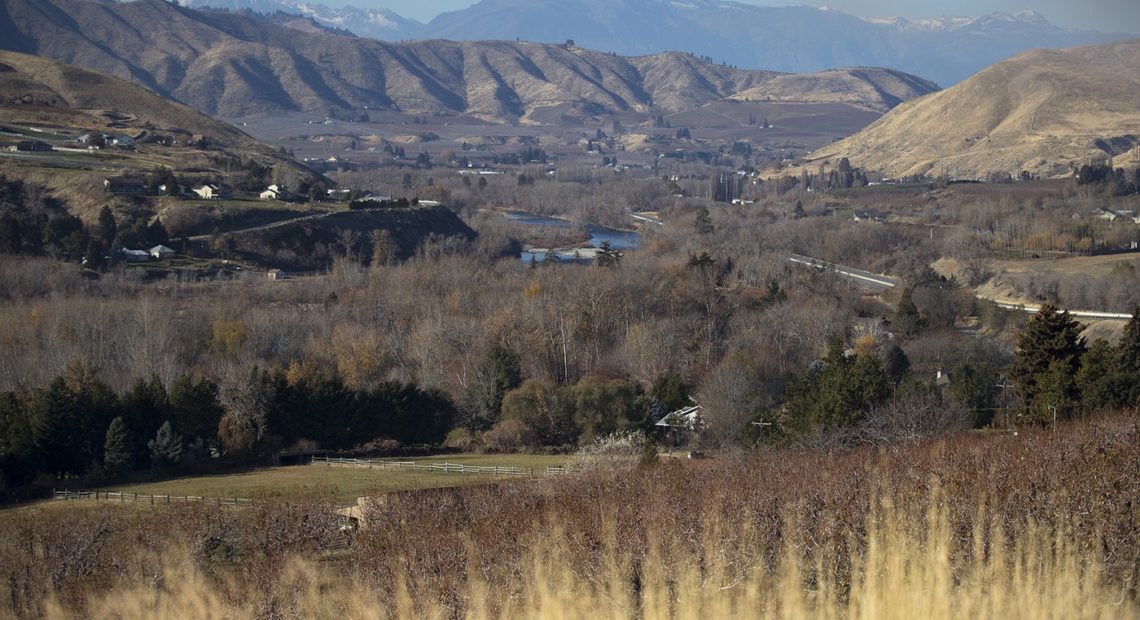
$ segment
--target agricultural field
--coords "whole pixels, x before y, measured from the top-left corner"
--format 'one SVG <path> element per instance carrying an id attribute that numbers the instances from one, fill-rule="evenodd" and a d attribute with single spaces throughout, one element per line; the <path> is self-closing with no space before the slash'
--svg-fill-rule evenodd
<path id="1" fill-rule="evenodd" d="M 393 462 L 398 459 L 376 459 L 378 467 L 315 464 L 257 468 L 216 475 L 181 477 L 151 482 L 121 484 L 82 490 L 150 495 L 193 496 L 197 497 L 289 500 L 319 498 L 341 504 L 352 504 L 357 497 L 398 491 L 465 486 L 497 482 L 515 477 L 491 474 L 432 471 L 417 469 L 381 469 L 379 461 Z M 545 477 L 547 467 L 559 467 L 567 461 L 568 456 L 511 454 L 494 455 L 458 454 L 397 460 L 420 465 L 437 464 L 532 469 L 535 477 Z"/>

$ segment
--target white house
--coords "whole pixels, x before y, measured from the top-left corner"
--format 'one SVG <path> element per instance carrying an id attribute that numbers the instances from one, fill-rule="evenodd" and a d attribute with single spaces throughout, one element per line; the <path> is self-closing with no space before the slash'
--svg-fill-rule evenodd
<path id="1" fill-rule="evenodd" d="M 699 430 L 702 424 L 700 417 L 701 405 L 693 405 L 672 412 L 665 415 L 655 423 L 655 426 L 668 428 L 688 430 L 692 431 Z"/>
<path id="2" fill-rule="evenodd" d="M 202 199 L 211 200 L 221 199 L 227 193 L 222 186 L 207 183 L 198 187 L 192 188 L 192 192 Z"/>
<path id="3" fill-rule="evenodd" d="M 285 187 L 275 184 L 267 187 L 267 189 L 259 194 L 260 199 L 265 200 L 283 200 L 288 196 L 288 192 Z"/>
<path id="4" fill-rule="evenodd" d="M 155 259 L 162 260 L 169 258 L 175 255 L 175 251 L 172 249 L 164 245 L 156 245 L 148 251 L 149 256 Z"/>

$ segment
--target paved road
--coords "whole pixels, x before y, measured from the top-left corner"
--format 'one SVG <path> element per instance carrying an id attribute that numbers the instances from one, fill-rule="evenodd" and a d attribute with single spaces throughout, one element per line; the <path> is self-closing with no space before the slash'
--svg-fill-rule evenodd
<path id="1" fill-rule="evenodd" d="M 897 279 L 890 277 L 836 264 L 805 256 L 793 254 L 787 259 L 791 262 L 812 267 L 821 270 L 830 270 L 857 280 L 870 288 L 877 288 L 881 289 L 892 288 L 897 285 Z"/>
<path id="2" fill-rule="evenodd" d="M 634 213 L 630 213 L 630 218 L 640 221 L 657 225 L 665 225 L 662 221 L 658 219 L 643 215 Z"/>
<path id="3" fill-rule="evenodd" d="M 873 273 L 805 256 L 793 254 L 787 258 L 791 262 L 820 269 L 827 269 L 857 280 L 868 288 L 885 290 L 896 286 L 899 281 L 895 278 L 880 274 Z M 1070 315 L 1077 318 L 1104 320 L 1130 320 L 1133 315 L 1125 313 L 1117 313 L 1093 310 L 1068 310 Z M 1038 312 L 1041 306 L 1034 304 L 1025 304 L 1012 300 L 989 297 L 975 293 L 976 298 L 994 302 L 1000 307 L 1004 309 L 1027 312 L 1032 314 Z"/>

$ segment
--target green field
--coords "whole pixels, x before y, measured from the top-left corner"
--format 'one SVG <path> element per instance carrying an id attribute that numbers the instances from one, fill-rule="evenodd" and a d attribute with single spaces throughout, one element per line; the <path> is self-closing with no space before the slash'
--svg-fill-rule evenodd
<path id="1" fill-rule="evenodd" d="M 261 468 L 237 473 L 179 478 L 138 484 L 111 485 L 98 490 L 181 496 L 260 498 L 285 498 L 317 495 L 332 496 L 337 502 L 353 503 L 357 496 L 403 490 L 447 487 L 483 483 L 503 478 L 488 475 L 411 470 L 369 469 L 318 464 Z M 561 465 L 566 461 L 566 456 L 534 455 L 449 455 L 411 459 L 399 459 L 425 463 L 446 463 L 470 465 L 533 468 L 537 476 L 544 475 L 546 467 Z"/>

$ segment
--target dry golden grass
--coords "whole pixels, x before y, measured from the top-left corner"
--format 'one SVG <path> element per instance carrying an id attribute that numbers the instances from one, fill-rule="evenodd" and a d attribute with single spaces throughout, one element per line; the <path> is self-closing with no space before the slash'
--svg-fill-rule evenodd
<path id="1" fill-rule="evenodd" d="M 907 101 L 859 133 L 813 154 L 812 160 L 837 162 L 839 157 L 848 157 L 852 164 L 894 176 L 948 173 L 959 178 L 975 178 L 996 170 L 1012 173 L 1024 170 L 1047 177 L 1069 175 L 1069 162 L 1082 163 L 1089 157 L 1105 155 L 1093 145 L 1095 139 L 1140 133 L 1140 112 L 1135 95 L 1140 86 L 1140 41 L 1060 50 L 1033 50 L 992 66 L 946 90 Z"/>
<path id="2" fill-rule="evenodd" d="M 601 618 L 820 618 L 824 619 L 1075 618 L 1127 618 L 1140 616 L 1140 607 L 1120 589 L 1105 587 L 1097 557 L 1072 545 L 1065 532 L 1030 525 L 1007 536 L 997 527 L 975 533 L 976 545 L 964 559 L 955 556 L 952 530 L 934 499 L 918 522 L 884 502 L 867 524 L 867 545 L 850 558 L 850 580 L 838 581 L 826 566 L 837 559 L 837 549 L 826 548 L 804 555 L 802 541 L 791 539 L 779 550 L 775 567 L 736 561 L 742 555 L 763 555 L 758 548 L 746 553 L 725 544 L 754 538 L 739 523 L 708 522 L 698 552 L 661 536 L 641 563 L 623 553 L 617 543 L 598 548 L 597 572 L 581 573 L 570 559 L 577 543 L 557 531 L 532 543 L 519 568 L 519 579 L 505 588 L 488 583 L 474 570 L 468 571 L 464 611 L 448 607 L 440 601 L 416 596 L 417 583 L 400 582 L 392 597 L 382 595 L 358 576 L 345 575 L 343 569 L 297 558 L 287 560 L 273 582 L 272 609 L 256 608 L 231 595 L 242 586 L 232 582 L 219 585 L 182 553 L 166 561 L 160 573 L 129 575 L 110 591 L 90 599 L 80 615 L 92 618 L 217 618 L 263 616 L 311 618 L 423 618 L 427 617 L 596 619 Z M 46 617 L 71 618 L 75 613 L 49 601 Z M 479 554 L 477 541 L 469 541 L 471 556 Z"/>

